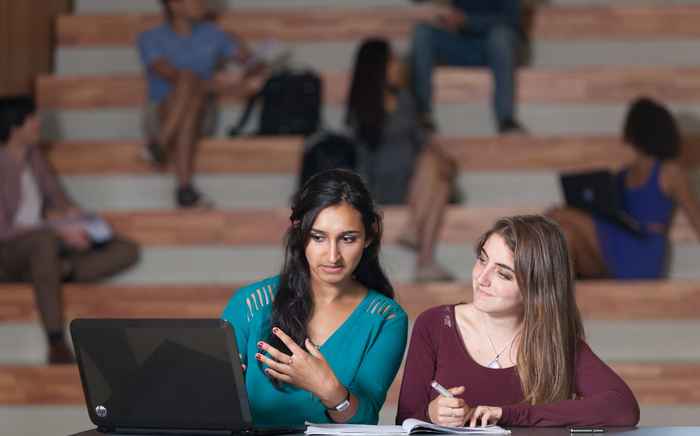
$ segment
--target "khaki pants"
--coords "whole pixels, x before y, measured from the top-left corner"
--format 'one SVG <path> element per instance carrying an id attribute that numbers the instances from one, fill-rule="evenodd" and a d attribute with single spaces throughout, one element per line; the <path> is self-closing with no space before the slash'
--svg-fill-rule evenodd
<path id="1" fill-rule="evenodd" d="M 101 247 L 83 252 L 67 252 L 62 254 L 62 244 L 57 234 L 52 229 L 38 229 L 0 242 L 0 282 L 27 282 L 32 284 L 35 292 L 36 301 L 44 329 L 48 332 L 61 331 L 64 327 L 61 289 L 64 278 L 69 274 L 70 279 L 79 282 L 91 282 L 109 277 L 135 264 L 139 257 L 139 248 L 134 242 L 118 237 Z"/>

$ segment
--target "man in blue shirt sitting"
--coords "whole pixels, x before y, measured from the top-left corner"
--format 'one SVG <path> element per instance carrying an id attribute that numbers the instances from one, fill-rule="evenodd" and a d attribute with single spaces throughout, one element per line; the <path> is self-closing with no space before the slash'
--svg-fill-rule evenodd
<path id="1" fill-rule="evenodd" d="M 204 20 L 206 12 L 204 0 L 161 0 L 166 21 L 162 24 L 139 35 L 138 46 L 148 84 L 148 105 L 146 109 L 145 125 L 148 138 L 147 151 L 150 159 L 157 164 L 164 164 L 167 150 L 173 151 L 177 183 L 176 202 L 180 208 L 210 207 L 211 203 L 194 187 L 192 179 L 197 142 L 205 134 L 213 134 L 216 115 L 216 109 L 211 97 L 221 91 L 222 84 L 214 81 L 214 75 L 225 62 L 233 60 L 243 63 L 250 61 L 250 54 L 242 43 L 220 29 L 215 24 Z"/>
<path id="2" fill-rule="evenodd" d="M 418 109 L 423 119 L 428 127 L 434 126 L 432 115 L 432 72 L 435 65 L 439 64 L 455 66 L 488 66 L 492 71 L 494 82 L 493 101 L 497 128 L 500 133 L 522 132 L 522 128 L 515 117 L 515 72 L 517 61 L 517 48 L 522 34 L 521 23 L 521 9 L 519 0 L 450 0 L 447 5 L 438 6 L 438 13 L 435 22 L 418 24 L 414 31 L 412 43 L 412 74 Z"/>

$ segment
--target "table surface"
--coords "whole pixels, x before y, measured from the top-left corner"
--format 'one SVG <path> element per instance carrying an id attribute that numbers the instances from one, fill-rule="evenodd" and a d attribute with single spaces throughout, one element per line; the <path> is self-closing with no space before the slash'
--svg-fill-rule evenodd
<path id="1" fill-rule="evenodd" d="M 620 428 L 607 428 L 604 435 L 608 435 L 612 434 L 628 436 L 700 436 L 700 426 L 696 427 L 642 427 Z M 541 428 L 531 427 L 529 428 L 511 428 L 512 436 L 570 436 L 569 428 Z M 71 436 L 104 436 L 106 435 L 95 430 L 84 431 Z M 585 434 L 579 432 L 579 435 L 584 436 Z M 149 435 L 139 435 L 143 436 Z"/>

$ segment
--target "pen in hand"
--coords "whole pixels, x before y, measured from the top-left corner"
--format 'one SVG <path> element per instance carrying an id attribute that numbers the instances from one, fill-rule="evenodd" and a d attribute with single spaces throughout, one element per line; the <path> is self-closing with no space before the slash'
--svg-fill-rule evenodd
<path id="1" fill-rule="evenodd" d="M 439 383 L 437 381 L 433 380 L 431 383 L 431 387 L 434 389 L 441 395 L 448 398 L 454 398 L 454 396 L 452 393 Z"/>

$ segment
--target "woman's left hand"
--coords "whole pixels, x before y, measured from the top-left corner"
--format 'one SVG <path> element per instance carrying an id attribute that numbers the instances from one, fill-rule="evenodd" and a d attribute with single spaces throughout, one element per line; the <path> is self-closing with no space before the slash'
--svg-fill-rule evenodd
<path id="1" fill-rule="evenodd" d="M 490 406 L 478 406 L 473 408 L 467 420 L 469 426 L 474 427 L 478 425 L 483 426 L 491 424 L 497 424 L 502 416 L 502 408 L 498 407 Z"/>
<path id="2" fill-rule="evenodd" d="M 340 402 L 345 398 L 346 390 L 340 383 L 320 351 L 313 345 L 309 339 L 305 340 L 305 350 L 299 346 L 285 333 L 280 329 L 275 327 L 272 331 L 287 347 L 293 353 L 289 356 L 263 341 L 258 342 L 258 348 L 268 354 L 268 357 L 261 353 L 256 353 L 256 359 L 269 367 L 264 370 L 267 375 L 278 380 L 308 391 L 317 396 L 324 404 L 332 406 Z"/>

